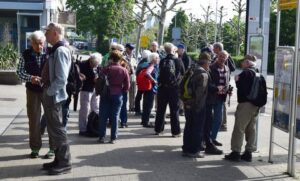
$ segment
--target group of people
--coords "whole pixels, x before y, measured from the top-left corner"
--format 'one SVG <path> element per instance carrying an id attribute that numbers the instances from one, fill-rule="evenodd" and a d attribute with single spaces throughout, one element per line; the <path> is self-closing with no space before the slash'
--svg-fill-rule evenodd
<path id="1" fill-rule="evenodd" d="M 80 136 L 89 136 L 89 131 L 87 127 L 90 112 L 94 112 L 99 118 L 99 125 L 98 130 L 99 143 L 105 143 L 107 124 L 111 128 L 110 143 L 114 144 L 118 137 L 118 128 L 127 128 L 127 111 L 134 111 L 141 119 L 141 125 L 146 128 L 154 128 L 155 136 L 164 134 L 166 111 L 167 105 L 169 105 L 171 131 L 172 137 L 180 137 L 182 131 L 180 127 L 179 116 L 184 114 L 186 120 L 183 137 L 182 155 L 188 157 L 204 157 L 203 150 L 207 154 L 224 154 L 217 146 L 223 146 L 217 139 L 217 135 L 223 124 L 226 129 L 226 100 L 232 93 L 232 89 L 229 83 L 231 72 L 235 70 L 235 65 L 229 55 L 223 48 L 222 43 L 216 43 L 212 46 L 203 48 L 198 59 L 193 62 L 187 54 L 183 43 L 176 46 L 171 43 L 164 43 L 163 50 L 158 48 L 158 42 L 152 42 L 149 50 L 143 50 L 140 58 L 136 57 L 133 51 L 135 47 L 129 43 L 124 46 L 120 44 L 112 43 L 109 52 L 103 56 L 99 53 L 93 53 L 87 60 L 79 62 L 75 67 L 82 84 L 80 91 L 80 106 L 78 122 Z M 56 23 L 50 23 L 45 29 L 45 33 L 38 31 L 33 32 L 30 38 L 32 47 L 23 52 L 19 63 L 17 72 L 21 80 L 26 81 L 27 107 L 27 113 L 29 121 L 29 139 L 31 151 L 30 158 L 37 158 L 42 144 L 41 133 L 44 127 L 41 123 L 42 112 L 41 107 L 43 105 L 45 123 L 49 137 L 49 143 L 50 151 L 44 156 L 51 159 L 54 155 L 54 161 L 43 164 L 43 169 L 48 170 L 49 174 L 53 175 L 71 172 L 71 161 L 70 150 L 67 137 L 66 121 L 61 121 L 60 115 L 62 111 L 63 120 L 67 119 L 71 93 L 67 90 L 68 78 L 73 62 L 71 52 L 67 45 L 63 40 L 63 27 Z M 236 113 L 236 120 L 231 142 L 232 152 L 224 158 L 236 161 L 240 159 L 251 161 L 252 153 L 255 149 L 255 123 L 259 108 L 253 105 L 247 98 L 255 73 L 249 69 L 255 70 L 255 57 L 247 54 L 242 61 L 243 72 L 235 77 L 239 102 Z M 108 94 L 98 96 L 95 91 L 96 82 L 100 75 L 105 75 L 107 80 Z M 183 86 L 187 86 L 192 98 L 183 99 L 181 95 Z M 240 155 L 244 132 L 246 135 L 247 144 L 244 154 Z M 155 122 L 150 121 L 152 110 L 155 102 L 156 108 Z M 193 74 L 189 79 L 188 84 L 184 85 L 183 79 L 191 70 Z M 45 41 L 53 47 L 45 48 Z M 143 98 L 142 109 L 139 104 Z M 127 102 L 129 98 L 129 109 L 127 109 Z"/>

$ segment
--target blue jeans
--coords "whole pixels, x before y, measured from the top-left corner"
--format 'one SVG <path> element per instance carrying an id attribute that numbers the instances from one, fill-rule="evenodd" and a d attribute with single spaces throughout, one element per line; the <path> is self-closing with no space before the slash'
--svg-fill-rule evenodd
<path id="1" fill-rule="evenodd" d="M 211 138 L 212 140 L 216 140 L 217 136 L 218 133 L 223 119 L 223 111 L 224 101 L 218 100 L 216 100 L 215 104 L 212 106 L 213 110 L 213 120 L 212 125 Z"/>
<path id="2" fill-rule="evenodd" d="M 99 120 L 100 118 L 100 131 L 99 136 L 100 138 L 104 138 L 106 135 L 106 127 L 108 119 L 110 119 L 111 123 L 111 140 L 113 140 L 117 139 L 118 120 L 122 104 L 122 93 L 121 95 L 117 95 L 105 96 L 100 97 Z"/>
<path id="3" fill-rule="evenodd" d="M 121 125 L 125 126 L 127 123 L 127 104 L 128 96 L 127 92 L 125 93 L 123 93 L 123 97 L 121 109 L 120 115 Z"/>
<path id="4" fill-rule="evenodd" d="M 195 110 L 191 109 L 185 109 L 185 115 L 186 121 L 184 131 L 183 140 L 183 144 L 182 148 L 183 152 L 195 154 L 203 150 L 202 144 L 204 132 L 205 114 L 205 106 L 201 111 L 197 112 Z"/>

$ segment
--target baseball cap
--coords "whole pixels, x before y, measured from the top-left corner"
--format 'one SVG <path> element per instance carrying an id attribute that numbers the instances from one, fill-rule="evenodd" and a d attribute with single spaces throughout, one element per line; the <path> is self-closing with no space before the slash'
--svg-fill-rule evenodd
<path id="1" fill-rule="evenodd" d="M 132 44 L 130 43 L 128 43 L 124 46 L 127 48 L 134 49 L 136 47 Z"/>
<path id="2" fill-rule="evenodd" d="M 179 44 L 178 43 L 177 48 L 185 49 L 185 45 L 183 44 Z"/>

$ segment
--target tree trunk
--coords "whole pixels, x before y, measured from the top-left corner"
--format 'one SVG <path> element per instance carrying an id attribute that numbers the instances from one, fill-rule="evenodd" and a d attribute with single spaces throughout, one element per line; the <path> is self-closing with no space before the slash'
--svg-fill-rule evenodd
<path id="1" fill-rule="evenodd" d="M 164 0 L 164 3 L 162 5 L 160 15 L 159 23 L 158 38 L 158 42 L 159 46 L 162 45 L 163 45 L 164 41 L 163 43 L 164 33 L 164 28 L 166 16 L 167 10 L 167 6 L 168 0 Z"/>
<path id="2" fill-rule="evenodd" d="M 135 53 L 137 57 L 139 55 L 140 47 L 141 32 L 142 32 L 143 25 L 139 25 L 138 28 L 137 36 L 136 47 L 136 51 L 135 49 L 136 52 Z"/>
<path id="3" fill-rule="evenodd" d="M 237 43 L 236 47 L 237 47 L 236 51 L 236 55 L 239 55 L 240 53 L 240 24 L 241 14 L 239 14 L 238 17 L 238 24 L 237 31 L 238 29 L 237 36 Z"/>

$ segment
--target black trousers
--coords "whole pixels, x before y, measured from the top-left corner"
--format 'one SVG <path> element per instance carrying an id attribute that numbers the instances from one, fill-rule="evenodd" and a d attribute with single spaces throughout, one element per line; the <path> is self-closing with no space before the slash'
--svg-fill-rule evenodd
<path id="1" fill-rule="evenodd" d="M 157 110 L 155 122 L 155 132 L 159 133 L 164 131 L 165 117 L 166 108 L 169 103 L 171 120 L 170 119 L 171 127 L 171 133 L 174 135 L 181 133 L 179 118 L 179 92 L 178 87 L 159 87 L 157 95 Z"/>
<path id="2" fill-rule="evenodd" d="M 154 97 L 155 95 L 153 91 L 151 90 L 149 91 L 145 91 L 143 97 L 143 106 L 142 119 L 142 123 L 143 125 L 147 125 L 149 122 L 150 116 L 154 101 Z"/>
<path id="3" fill-rule="evenodd" d="M 144 93 L 144 91 L 138 90 L 135 98 L 135 112 L 137 113 L 141 113 L 141 109 L 140 102 Z"/>
<path id="4" fill-rule="evenodd" d="M 210 146 L 212 144 L 211 135 L 213 119 L 213 112 L 212 105 L 207 104 L 206 106 L 206 110 L 204 126 L 204 139 L 206 146 Z"/>

